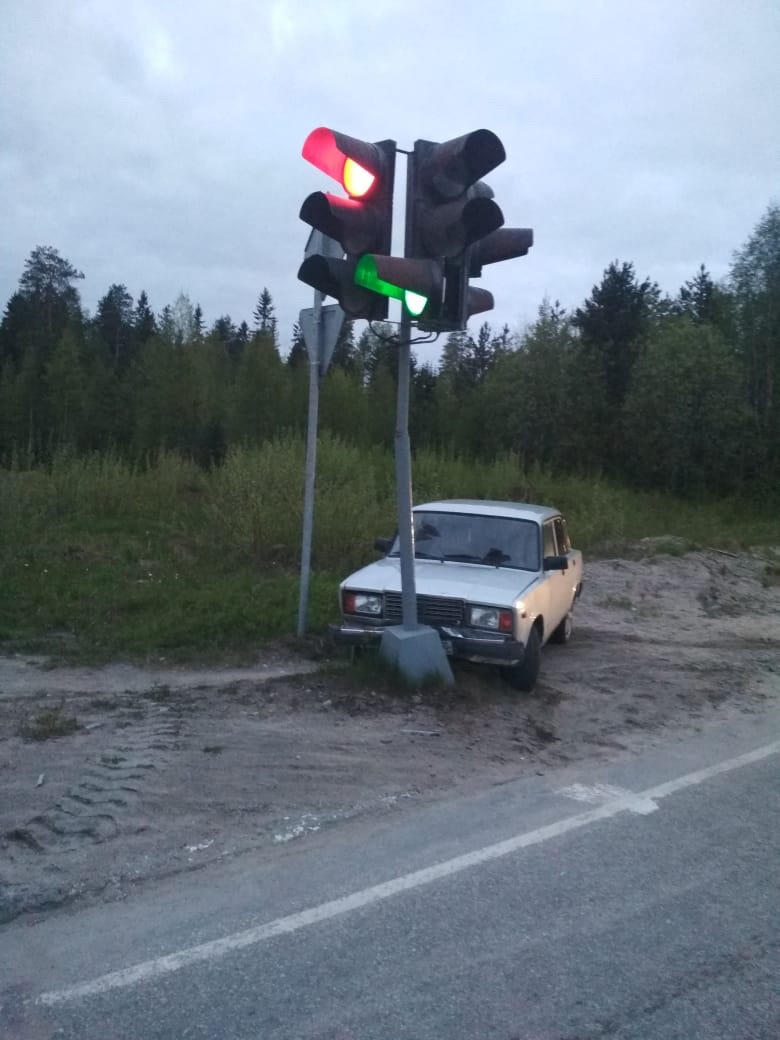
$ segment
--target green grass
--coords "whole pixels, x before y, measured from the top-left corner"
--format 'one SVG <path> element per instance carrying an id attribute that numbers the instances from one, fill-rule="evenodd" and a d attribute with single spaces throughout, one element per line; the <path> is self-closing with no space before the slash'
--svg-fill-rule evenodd
<path id="1" fill-rule="evenodd" d="M 207 473 L 171 454 L 146 467 L 133 467 L 110 455 L 56 459 L 48 470 L 0 470 L 0 641 L 6 649 L 33 650 L 94 662 L 114 657 L 212 661 L 249 659 L 263 641 L 293 635 L 298 609 L 304 446 L 298 438 L 286 437 L 260 447 L 232 450 L 223 466 Z M 708 547 L 737 551 L 749 546 L 780 546 L 778 509 L 743 498 L 701 503 L 633 492 L 598 478 L 565 477 L 540 470 L 523 473 L 511 456 L 486 464 L 422 452 L 414 461 L 415 500 L 439 497 L 489 497 L 550 503 L 566 512 L 574 543 L 590 556 L 669 552 Z M 315 634 L 336 618 L 336 588 L 343 575 L 374 557 L 373 537 L 392 534 L 395 526 L 394 474 L 392 454 L 323 437 L 319 448 L 309 628 Z"/>
<path id="2" fill-rule="evenodd" d="M 26 740 L 39 742 L 71 734 L 81 728 L 78 720 L 74 717 L 65 715 L 61 707 L 41 710 L 23 722 L 19 728 L 19 735 Z"/>

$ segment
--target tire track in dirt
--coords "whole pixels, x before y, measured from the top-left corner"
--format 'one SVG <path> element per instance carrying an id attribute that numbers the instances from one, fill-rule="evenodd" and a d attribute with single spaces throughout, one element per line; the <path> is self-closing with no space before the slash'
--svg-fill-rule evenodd
<path id="1" fill-rule="evenodd" d="M 109 841 L 122 833 L 138 833 L 148 826 L 142 811 L 144 793 L 154 785 L 180 743 L 182 720 L 178 718 L 157 718 L 142 722 L 123 731 L 117 740 L 100 754 L 97 760 L 85 768 L 78 781 L 53 805 L 5 833 L 5 839 L 39 853 L 50 853 L 75 850 L 88 843 L 95 844 Z"/>

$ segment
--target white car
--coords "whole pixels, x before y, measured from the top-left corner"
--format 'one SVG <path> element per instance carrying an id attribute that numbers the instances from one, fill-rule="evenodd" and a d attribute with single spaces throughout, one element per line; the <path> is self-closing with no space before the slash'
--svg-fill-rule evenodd
<path id="1" fill-rule="evenodd" d="M 442 500 L 416 506 L 413 511 L 415 558 L 414 564 L 418 622 L 436 628 L 447 654 L 467 660 L 500 666 L 506 679 L 518 690 L 532 690 L 537 679 L 542 646 L 549 641 L 567 643 L 572 633 L 572 610 L 583 588 L 582 552 L 572 549 L 564 517 L 554 508 L 532 504 L 479 500 Z M 383 628 L 402 623 L 402 607 L 399 538 L 376 540 L 375 547 L 387 555 L 353 574 L 340 584 L 340 603 L 343 622 L 330 630 L 338 645 L 359 646 L 380 642 Z"/>

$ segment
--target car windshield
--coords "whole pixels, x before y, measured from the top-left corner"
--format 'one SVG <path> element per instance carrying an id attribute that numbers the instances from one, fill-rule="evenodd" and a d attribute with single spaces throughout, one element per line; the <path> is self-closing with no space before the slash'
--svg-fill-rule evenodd
<path id="1" fill-rule="evenodd" d="M 470 563 L 535 571 L 539 569 L 539 528 L 533 521 L 496 516 L 440 512 L 418 512 L 413 513 L 415 553 L 417 558 Z M 399 540 L 397 534 L 388 555 L 399 556 Z"/>

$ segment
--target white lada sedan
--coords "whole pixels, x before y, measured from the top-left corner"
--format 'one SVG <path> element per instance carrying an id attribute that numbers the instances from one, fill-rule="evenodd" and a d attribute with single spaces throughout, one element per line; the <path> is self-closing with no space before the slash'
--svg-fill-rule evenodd
<path id="1" fill-rule="evenodd" d="M 537 679 L 542 646 L 548 642 L 567 643 L 571 635 L 573 608 L 583 588 L 583 563 L 581 551 L 572 549 L 564 517 L 555 508 L 532 504 L 479 500 L 444 500 L 419 505 L 413 509 L 415 572 L 418 622 L 435 628 L 447 654 L 474 662 L 499 665 L 505 678 L 518 690 L 532 690 Z M 340 586 L 341 624 L 330 629 L 334 639 L 340 645 L 359 646 L 380 642 L 383 628 L 402 623 L 402 607 L 399 538 L 376 540 L 375 546 L 385 557 L 351 574 Z"/>

